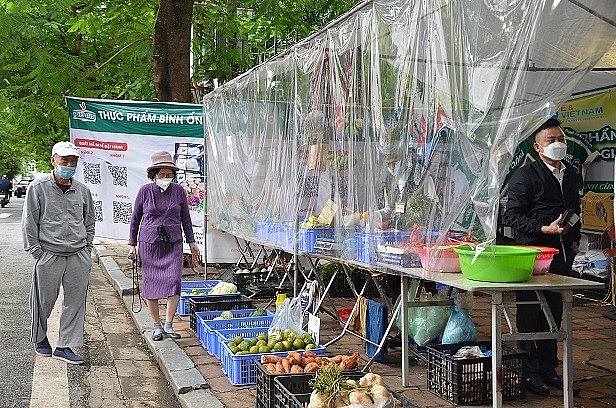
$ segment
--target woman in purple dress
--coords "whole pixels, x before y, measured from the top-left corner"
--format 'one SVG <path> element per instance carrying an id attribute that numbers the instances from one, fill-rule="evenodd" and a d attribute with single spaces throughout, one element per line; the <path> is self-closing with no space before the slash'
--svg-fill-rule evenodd
<path id="1" fill-rule="evenodd" d="M 147 176 L 154 182 L 142 185 L 136 197 L 130 226 L 129 253 L 135 254 L 138 250 L 141 263 L 143 282 L 142 295 L 146 302 L 150 313 L 154 321 L 153 340 L 160 341 L 165 336 L 175 339 L 181 338 L 174 330 L 172 324 L 181 291 L 181 283 L 183 263 L 183 252 L 182 229 L 192 254 L 193 261 L 198 261 L 200 257 L 199 249 L 195 242 L 185 191 L 180 185 L 172 182 L 179 168 L 174 163 L 170 154 L 164 150 L 151 154 L 151 164 L 147 169 Z M 159 299 L 167 298 L 165 322 L 163 327 L 159 313 Z"/>

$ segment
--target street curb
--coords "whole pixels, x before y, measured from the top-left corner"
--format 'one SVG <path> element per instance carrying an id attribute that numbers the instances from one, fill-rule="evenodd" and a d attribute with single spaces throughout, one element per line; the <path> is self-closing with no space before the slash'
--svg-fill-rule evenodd
<path id="1" fill-rule="evenodd" d="M 131 295 L 134 291 L 131 279 L 126 277 L 104 246 L 95 245 L 94 250 L 96 258 L 108 280 L 109 280 L 124 303 L 136 326 L 157 361 L 167 380 L 170 384 L 181 406 L 185 408 L 195 408 L 202 407 L 223 408 L 222 403 L 210 392 L 208 382 L 197 369 L 192 361 L 186 354 L 174 341 L 168 340 L 154 342 L 149 334 L 152 323 L 146 307 L 137 312 L 133 311 L 133 298 L 125 298 L 125 295 Z"/>

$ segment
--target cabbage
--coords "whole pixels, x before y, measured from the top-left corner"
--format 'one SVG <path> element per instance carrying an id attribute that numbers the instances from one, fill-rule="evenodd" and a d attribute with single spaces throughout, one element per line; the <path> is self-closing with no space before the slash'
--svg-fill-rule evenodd
<path id="1" fill-rule="evenodd" d="M 254 317 L 267 316 L 267 315 L 266 311 L 262 308 L 257 308 L 248 316 L 250 317 Z"/>
<path id="2" fill-rule="evenodd" d="M 223 311 L 220 315 L 219 317 L 223 319 L 230 319 L 234 318 L 234 316 L 232 312 L 230 311 Z"/>
<path id="3" fill-rule="evenodd" d="M 216 284 L 209 293 L 209 295 L 231 294 L 237 292 L 237 286 L 232 283 L 225 282 L 221 282 L 217 284 Z"/>

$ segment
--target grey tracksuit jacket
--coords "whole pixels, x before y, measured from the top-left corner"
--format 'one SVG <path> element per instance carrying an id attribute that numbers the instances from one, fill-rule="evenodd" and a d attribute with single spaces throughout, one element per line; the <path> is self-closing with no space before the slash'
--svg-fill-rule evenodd
<path id="1" fill-rule="evenodd" d="M 92 248 L 95 231 L 95 224 L 94 205 L 90 191 L 85 185 L 73 179 L 70 189 L 64 194 L 56 184 L 52 173 L 46 176 L 35 180 L 29 185 L 22 216 L 23 238 L 24 249 L 34 257 L 38 259 L 43 252 L 50 252 L 56 255 L 67 256 L 78 252 L 85 247 Z"/>

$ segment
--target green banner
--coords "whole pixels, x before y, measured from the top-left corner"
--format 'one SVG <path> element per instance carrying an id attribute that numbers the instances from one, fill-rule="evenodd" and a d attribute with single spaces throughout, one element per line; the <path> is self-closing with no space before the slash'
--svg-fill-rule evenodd
<path id="1" fill-rule="evenodd" d="M 575 132 L 578 137 L 594 147 L 599 152 L 598 157 L 593 163 L 589 165 L 585 175 L 584 191 L 592 191 L 600 193 L 614 193 L 614 160 L 616 156 L 616 91 L 612 90 L 570 100 L 561 107 L 558 112 L 558 119 L 562 122 L 564 130 L 567 136 Z"/>
<path id="2" fill-rule="evenodd" d="M 108 101 L 67 97 L 66 99 L 71 129 L 81 129 L 98 132 L 167 136 L 192 137 L 203 138 L 203 109 L 201 105 L 190 104 L 168 103 L 121 101 Z"/>

